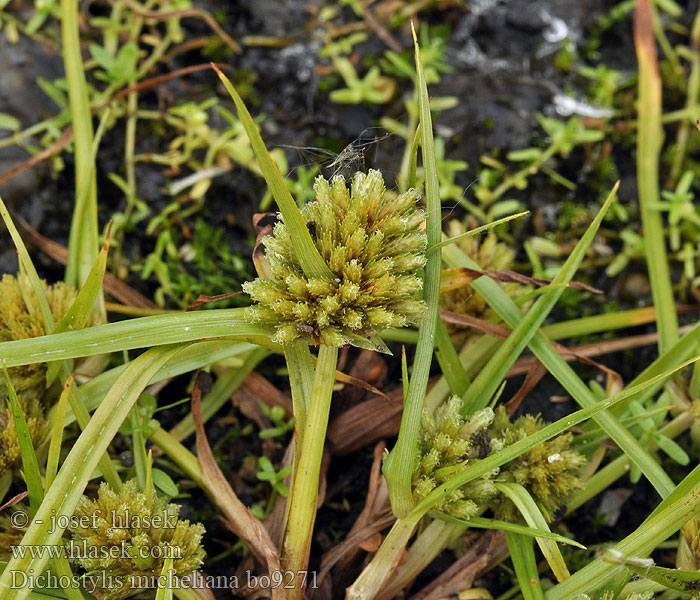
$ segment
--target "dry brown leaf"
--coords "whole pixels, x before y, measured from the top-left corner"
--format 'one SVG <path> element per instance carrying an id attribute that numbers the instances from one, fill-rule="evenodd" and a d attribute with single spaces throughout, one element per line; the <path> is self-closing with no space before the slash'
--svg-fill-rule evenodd
<path id="1" fill-rule="evenodd" d="M 437 600 L 457 594 L 462 590 L 470 588 L 473 582 L 480 574 L 496 565 L 508 555 L 508 549 L 503 532 L 488 531 L 478 537 L 477 541 L 461 558 L 456 561 L 438 577 L 410 598 L 410 600 Z"/>
<path id="2" fill-rule="evenodd" d="M 462 267 L 443 270 L 441 281 L 441 292 L 450 290 L 465 286 L 482 276 L 486 276 L 499 282 L 514 283 L 543 287 L 553 284 L 552 280 L 527 276 L 511 270 L 479 270 Z M 600 290 L 581 282 L 572 281 L 565 285 L 570 288 L 583 290 L 598 294 L 604 293 Z"/>
<path id="3" fill-rule="evenodd" d="M 198 298 L 187 307 L 186 311 L 195 311 L 200 310 L 203 304 L 216 301 L 225 299 L 236 296 L 240 295 L 244 292 L 231 292 L 213 296 L 209 296 L 202 294 L 199 295 Z"/>
<path id="4" fill-rule="evenodd" d="M 225 516 L 227 526 L 248 545 L 252 552 L 262 564 L 266 566 L 269 574 L 281 570 L 278 552 L 267 531 L 262 524 L 239 499 L 224 476 L 215 460 L 205 432 L 201 414 L 201 399 L 202 393 L 196 378 L 192 394 L 192 410 L 196 431 L 196 444 L 198 459 L 202 472 L 202 479 L 208 495 Z M 272 600 L 282 600 L 284 596 L 281 589 L 271 589 Z"/>

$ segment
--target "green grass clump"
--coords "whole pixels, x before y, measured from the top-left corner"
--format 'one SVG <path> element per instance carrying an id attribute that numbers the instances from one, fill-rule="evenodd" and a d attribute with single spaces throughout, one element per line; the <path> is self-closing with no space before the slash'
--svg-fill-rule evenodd
<path id="1" fill-rule="evenodd" d="M 337 176 L 330 183 L 321 176 L 315 182 L 316 201 L 307 204 L 302 210 L 317 249 L 330 268 L 333 279 L 306 277 L 293 249 L 290 233 L 283 221 L 275 226 L 274 235 L 263 238 L 269 269 L 253 282 L 244 284 L 243 288 L 256 303 L 246 314 L 254 322 L 276 327 L 274 341 L 285 344 L 301 339 L 314 343 L 320 342 L 331 346 L 358 345 L 381 329 L 405 326 L 419 322 L 425 310 L 424 303 L 417 297 L 423 285 L 416 272 L 425 264 L 426 237 L 420 228 L 425 216 L 416 207 L 418 193 L 411 189 L 396 197 L 386 194 L 382 174 L 372 169 L 368 174 L 356 172 L 349 190 L 343 177 Z"/>

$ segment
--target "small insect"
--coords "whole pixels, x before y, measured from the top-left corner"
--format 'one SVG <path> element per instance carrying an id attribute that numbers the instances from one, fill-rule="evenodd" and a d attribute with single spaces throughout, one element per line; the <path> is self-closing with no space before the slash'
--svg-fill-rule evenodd
<path id="1" fill-rule="evenodd" d="M 327 170 L 331 172 L 334 176 L 339 175 L 350 177 L 354 172 L 359 171 L 367 173 L 369 169 L 373 166 L 377 146 L 380 139 L 374 131 L 369 129 L 362 132 L 356 139 L 343 149 L 331 163 L 326 166 Z"/>
<path id="2" fill-rule="evenodd" d="M 317 232 L 317 225 L 315 221 L 310 221 L 306 223 L 307 228 L 309 232 L 312 237 L 315 237 Z"/>

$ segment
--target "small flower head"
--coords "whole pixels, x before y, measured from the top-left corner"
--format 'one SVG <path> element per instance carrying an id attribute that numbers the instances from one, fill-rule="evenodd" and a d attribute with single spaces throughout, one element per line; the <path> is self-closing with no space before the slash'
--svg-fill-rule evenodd
<path id="1" fill-rule="evenodd" d="M 496 452 L 539 431 L 545 424 L 538 418 L 526 414 L 512 423 L 503 405 L 495 411 L 487 407 L 467 417 L 460 415 L 461 399 L 455 395 L 430 414 L 424 411 L 419 442 L 419 452 L 413 477 L 413 497 L 418 501 L 442 484 L 468 467 Z M 571 448 L 572 434 L 564 434 L 534 447 L 512 461 L 468 483 L 441 500 L 436 509 L 464 518 L 475 516 L 490 507 L 494 508 L 498 518 L 515 521 L 519 520 L 519 514 L 510 500 L 496 490 L 495 482 L 515 482 L 524 486 L 538 504 L 547 520 L 552 520 L 554 514 L 581 485 L 579 472 L 586 458 Z"/>
<path id="2" fill-rule="evenodd" d="M 419 457 L 413 479 L 414 498 L 419 501 L 437 487 L 475 462 L 489 454 L 490 444 L 490 437 L 487 432 L 494 415 L 490 408 L 483 409 L 466 419 L 460 415 L 461 399 L 455 395 L 442 405 L 431 415 L 426 411 L 423 416 L 422 429 L 419 441 Z M 484 506 L 497 494 L 493 480 L 499 472 L 496 470 L 472 481 L 452 493 L 442 500 L 435 508 L 463 518 L 468 518 L 478 514 L 480 507 Z"/>
<path id="3" fill-rule="evenodd" d="M 0 281 L 0 342 L 18 340 L 42 336 L 46 334 L 38 300 L 27 277 L 5 274 Z M 27 401 L 32 397 L 38 397 L 43 393 L 45 386 L 46 363 L 38 363 L 9 368 L 10 378 L 17 394 Z M 75 289 L 61 282 L 49 286 L 42 281 L 53 317 L 56 322 L 63 318 L 77 296 Z M 4 377 L 0 376 L 0 400 L 7 397 Z"/>
<path id="4" fill-rule="evenodd" d="M 461 250 L 483 269 L 496 271 L 511 269 L 516 254 L 507 244 L 500 242 L 495 233 L 489 233 L 484 236 L 474 235 L 460 240 L 457 244 Z M 488 319 L 495 315 L 484 298 L 468 284 L 441 292 L 440 305 L 443 309 L 460 314 Z M 516 298 L 528 292 L 528 288 L 517 283 L 501 283 L 502 288 L 512 298 Z M 448 234 L 450 238 L 466 233 L 471 227 L 455 219 L 448 223 Z M 469 335 L 464 331 L 471 331 L 454 324 L 448 324 L 448 330 L 461 341 L 465 341 Z M 448 274 L 452 271 L 448 269 Z"/>
<path id="5" fill-rule="evenodd" d="M 173 568 L 175 575 L 185 575 L 199 568 L 206 554 L 200 543 L 205 529 L 201 524 L 191 524 L 186 520 L 178 520 L 179 506 L 161 501 L 153 494 L 150 499 L 145 493 L 138 491 L 136 480 L 130 480 L 123 485 L 121 491 L 115 492 L 105 483 L 101 484 L 97 499 L 93 500 L 83 496 L 77 507 L 73 521 L 82 526 L 72 529 L 72 547 L 80 565 L 89 573 L 100 573 L 104 575 L 100 580 L 108 581 L 117 585 L 101 591 L 108 600 L 117 600 L 132 595 L 133 582 L 150 578 L 154 581 L 160 576 L 166 558 L 173 558 Z"/>
<path id="6" fill-rule="evenodd" d="M 571 433 L 566 433 L 537 445 L 503 467 L 500 475 L 501 479 L 518 483 L 525 487 L 533 497 L 548 520 L 552 520 L 556 512 L 582 485 L 579 474 L 586 461 L 584 456 L 572 449 L 573 437 Z M 538 416 L 524 415 L 511 423 L 504 407 L 500 406 L 497 411 L 492 431 L 495 436 L 502 437 L 507 445 L 520 441 L 542 429 L 545 425 Z M 502 499 L 496 503 L 496 511 L 501 518 L 508 520 L 518 519 L 516 509 L 508 499 Z"/>
<path id="7" fill-rule="evenodd" d="M 5 408 L 0 411 L 0 475 L 21 465 L 21 454 L 18 436 L 12 411 L 5 401 Z M 43 413 L 43 408 L 38 399 L 30 397 L 29 402 L 20 401 L 20 405 L 23 411 L 32 444 L 36 449 L 46 441 L 48 433 L 48 425 Z"/>
<path id="8" fill-rule="evenodd" d="M 425 264 L 426 235 L 420 230 L 425 216 L 416 209 L 417 191 L 409 190 L 395 197 L 386 192 L 381 172 L 371 170 L 367 174 L 359 172 L 354 175 L 350 190 L 340 175 L 329 181 L 319 175 L 314 186 L 316 200 L 304 206 L 302 210 L 317 249 L 333 274 L 331 279 L 308 278 L 304 273 L 292 246 L 289 229 L 282 221 L 275 226 L 273 235 L 263 239 L 270 276 L 246 283 L 243 288 L 256 303 L 248 309 L 248 316 L 256 322 L 276 328 L 275 342 L 285 344 L 298 339 L 338 346 L 347 344 L 362 345 L 379 330 L 416 324 L 421 318 L 426 307 L 419 297 L 423 282 L 417 273 Z"/>

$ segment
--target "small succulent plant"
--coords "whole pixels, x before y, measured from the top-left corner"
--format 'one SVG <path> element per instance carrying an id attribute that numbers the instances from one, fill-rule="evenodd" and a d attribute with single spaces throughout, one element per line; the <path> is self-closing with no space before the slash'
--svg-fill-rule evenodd
<path id="1" fill-rule="evenodd" d="M 419 296 L 423 284 L 418 272 L 425 264 L 426 237 L 421 228 L 424 221 L 424 214 L 416 208 L 418 193 L 412 189 L 396 196 L 387 192 L 380 172 L 371 169 L 367 174 L 359 172 L 354 175 L 349 190 L 342 175 L 334 177 L 331 182 L 320 176 L 315 181 L 316 200 L 305 205 L 302 210 L 317 249 L 333 274 L 333 279 L 310 278 L 305 275 L 292 247 L 290 233 L 284 222 L 277 222 L 273 235 L 263 238 L 270 275 L 261 274 L 255 281 L 244 284 L 243 288 L 256 303 L 247 309 L 249 319 L 276 328 L 275 341 L 283 345 L 301 338 L 312 344 L 320 342 L 330 346 L 356 345 L 369 348 L 368 339 L 384 328 L 407 326 L 419 322 L 426 308 Z"/>
<path id="2" fill-rule="evenodd" d="M 414 498 L 419 501 L 442 483 L 471 464 L 540 430 L 545 424 L 538 418 L 527 414 L 512 423 L 504 407 L 500 406 L 494 411 L 490 408 L 485 408 L 466 418 L 460 416 L 461 400 L 455 395 L 439 407 L 432 415 L 425 411 L 423 415 L 418 457 L 413 479 Z M 519 521 L 518 511 L 510 500 L 498 492 L 494 484 L 498 482 L 515 482 L 525 487 L 540 507 L 545 517 L 551 521 L 555 513 L 580 486 L 579 472 L 586 458 L 571 448 L 572 435 L 567 433 L 537 445 L 511 462 L 472 481 L 452 493 L 434 508 L 465 519 L 477 515 L 491 507 L 500 519 Z"/>
<path id="3" fill-rule="evenodd" d="M 5 274 L 0 281 L 0 342 L 26 339 L 46 335 L 38 300 L 27 277 Z M 18 395 L 26 402 L 33 398 L 41 396 L 45 388 L 46 363 L 37 363 L 8 369 L 13 386 Z M 77 296 L 77 290 L 61 282 L 49 286 L 42 281 L 54 319 L 57 323 L 64 316 Z M 7 397 L 4 377 L 0 377 L 0 400 Z"/>
<path id="4" fill-rule="evenodd" d="M 99 574 L 97 580 L 110 582 L 110 588 L 102 590 L 103 596 L 110 600 L 118 600 L 134 593 L 135 583 L 147 579 L 154 581 L 161 575 L 165 559 L 169 557 L 174 558 L 172 567 L 176 576 L 186 575 L 199 568 L 206 554 L 200 543 L 205 529 L 201 524 L 191 524 L 186 520 L 178 520 L 179 508 L 176 504 L 166 504 L 154 494 L 150 496 L 139 491 L 135 479 L 125 482 L 120 492 L 116 492 L 103 482 L 99 489 L 97 499 L 92 500 L 83 495 L 71 521 L 81 526 L 72 529 L 72 543 L 80 557 L 77 562 L 90 574 Z"/>

